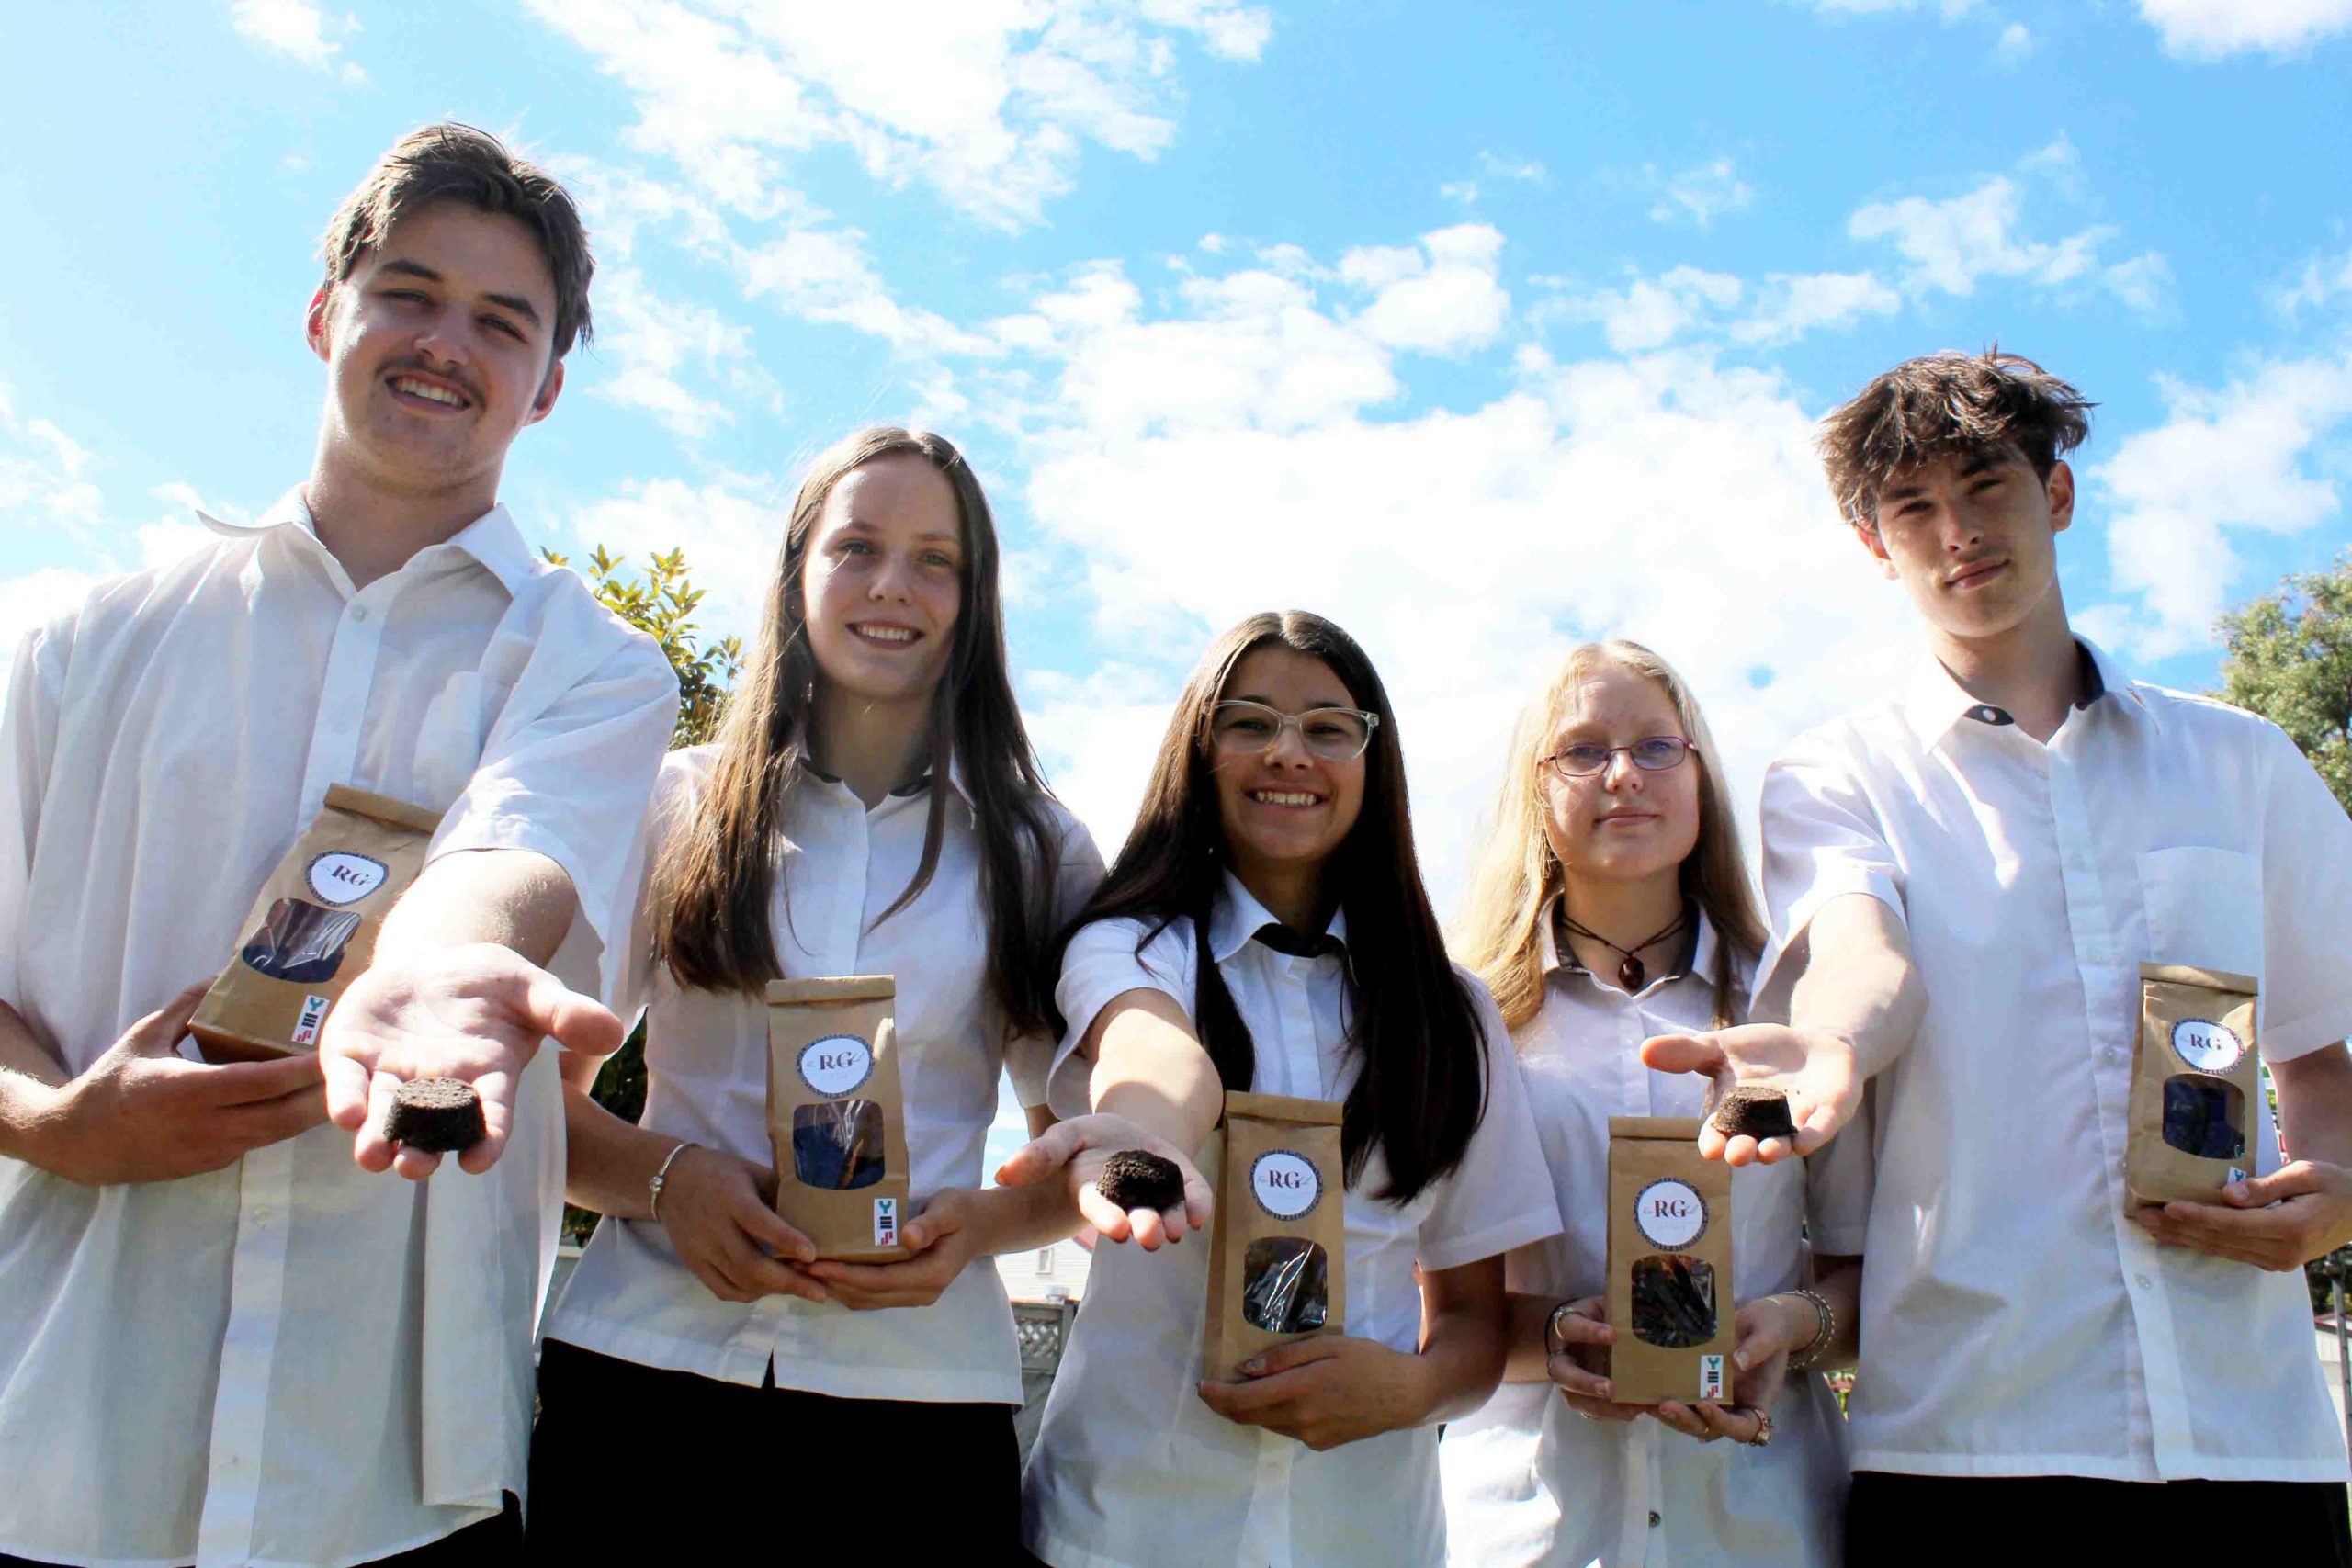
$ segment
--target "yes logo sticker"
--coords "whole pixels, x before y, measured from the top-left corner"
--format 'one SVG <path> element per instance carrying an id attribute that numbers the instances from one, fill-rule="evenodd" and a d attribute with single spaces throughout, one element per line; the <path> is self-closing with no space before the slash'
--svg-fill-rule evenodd
<path id="1" fill-rule="evenodd" d="M 1635 1201 L 1635 1222 L 1642 1235 L 1657 1247 L 1678 1249 L 1690 1245 L 1703 1233 L 1707 1221 L 1706 1204 L 1693 1188 L 1679 1179 L 1661 1179 L 1643 1189 Z"/>
<path id="2" fill-rule="evenodd" d="M 801 1050 L 797 1066 L 802 1078 L 814 1092 L 830 1098 L 846 1094 L 862 1085 L 874 1069 L 872 1049 L 865 1040 L 855 1035 L 833 1035 L 815 1041 Z"/>
<path id="3" fill-rule="evenodd" d="M 341 906 L 357 902 L 375 891 L 384 883 L 389 868 L 380 861 L 353 852 L 337 851 L 320 855 L 311 862 L 305 877 L 311 892 L 329 906 Z"/>
<path id="4" fill-rule="evenodd" d="M 2224 1072 L 2235 1065 L 2244 1054 L 2244 1044 L 2233 1031 L 2216 1022 L 2191 1019 L 2175 1024 L 2170 1040 L 2176 1054 L 2191 1067 L 2208 1073 Z"/>
<path id="5" fill-rule="evenodd" d="M 1250 1179 L 1253 1198 L 1265 1212 L 1280 1219 L 1295 1219 L 1312 1211 L 1320 1198 L 1320 1176 L 1312 1161 L 1284 1149 L 1261 1154 L 1251 1166 Z"/>

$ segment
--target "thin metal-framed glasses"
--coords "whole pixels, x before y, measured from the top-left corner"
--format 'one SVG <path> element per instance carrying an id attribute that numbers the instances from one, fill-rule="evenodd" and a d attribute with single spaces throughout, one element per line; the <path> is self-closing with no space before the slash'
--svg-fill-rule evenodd
<path id="1" fill-rule="evenodd" d="M 1607 747 L 1589 743 L 1569 746 L 1542 760 L 1542 764 L 1551 768 L 1561 776 L 1569 778 L 1589 777 L 1607 771 L 1617 753 L 1625 753 L 1636 767 L 1645 772 L 1664 772 L 1679 766 L 1691 754 L 1692 747 L 1686 739 L 1670 736 L 1649 737 L 1624 746 Z"/>
<path id="2" fill-rule="evenodd" d="M 1242 699 L 1226 699 L 1214 705 L 1209 732 L 1216 749 L 1227 753 L 1250 754 L 1272 749 L 1285 729 L 1296 728 L 1305 750 L 1324 761 L 1343 761 L 1361 756 L 1367 748 L 1380 716 L 1370 712 L 1344 707 L 1317 707 L 1295 715 L 1285 714 L 1264 704 Z"/>

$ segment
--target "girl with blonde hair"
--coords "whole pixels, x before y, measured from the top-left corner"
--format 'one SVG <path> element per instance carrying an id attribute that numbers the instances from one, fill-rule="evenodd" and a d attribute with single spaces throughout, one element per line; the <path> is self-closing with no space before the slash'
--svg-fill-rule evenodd
<path id="1" fill-rule="evenodd" d="M 1451 1427 L 1440 1450 L 1453 1563 L 1704 1562 L 1802 1565 L 1834 1563 L 1847 1470 L 1840 1416 L 1819 1371 L 1852 1346 L 1860 1206 L 1833 1203 L 1827 1152 L 1811 1161 L 1747 1166 L 1733 1173 L 1734 1280 L 1740 1291 L 1732 1399 L 1636 1407 L 1611 1403 L 1608 1348 L 1625 1328 L 1605 1322 L 1607 1146 L 1611 1115 L 1698 1116 L 1706 1109 L 1708 1079 L 1645 1068 L 1637 1053 L 1647 1037 L 1744 1023 L 1765 936 L 1714 744 L 1688 685 L 1649 649 L 1616 639 L 1576 648 L 1530 704 L 1514 731 L 1492 828 L 1454 937 L 1457 956 L 1486 981 L 1510 1028 L 1566 1229 L 1507 1257 L 1510 1344 L 1504 1382 L 1486 1406 Z M 1808 1287 L 1807 1226 L 1819 1278 Z"/>

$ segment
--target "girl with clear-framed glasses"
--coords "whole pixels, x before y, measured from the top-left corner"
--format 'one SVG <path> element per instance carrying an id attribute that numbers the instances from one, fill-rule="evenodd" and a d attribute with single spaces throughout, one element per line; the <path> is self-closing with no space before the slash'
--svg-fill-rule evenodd
<path id="1" fill-rule="evenodd" d="M 1489 836 L 1456 931 L 1455 951 L 1488 983 L 1510 1025 L 1564 1224 L 1562 1234 L 1509 1255 L 1510 1358 L 1504 1382 L 1486 1406 L 1449 1427 L 1441 1456 L 1454 1563 L 1620 1564 L 1661 1561 L 1806 1568 L 1838 1562 L 1847 1460 L 1842 1417 L 1820 1371 L 1850 1358 L 1860 1269 L 1860 1210 L 1850 1162 L 1867 1154 L 1867 1138 L 1842 1140 L 1811 1159 L 1736 1170 L 1732 1211 L 1737 1370 L 1729 1400 L 1636 1407 L 1610 1402 L 1608 1344 L 1629 1330 L 1604 1322 L 1608 1127 L 1611 1115 L 1698 1116 L 1706 1109 L 1707 1079 L 1646 1069 L 1636 1054 L 1648 1036 L 1742 1023 L 1765 937 L 1712 740 L 1690 688 L 1660 658 L 1635 643 L 1614 641 L 1577 648 L 1525 709 L 1512 740 Z"/>
<path id="2" fill-rule="evenodd" d="M 1435 1424 L 1477 1407 L 1501 1371 L 1504 1249 L 1547 1236 L 1559 1224 L 1548 1186 L 1522 1179 L 1541 1158 L 1501 1023 L 1482 987 L 1449 961 L 1416 863 L 1395 718 L 1376 672 L 1355 641 L 1321 616 L 1296 612 L 1252 616 L 1217 639 L 1192 673 L 1161 744 L 1140 814 L 1111 872 L 1066 941 L 1057 998 L 1068 1026 L 1052 1078 L 1056 1110 L 1126 1114 L 1178 1147 L 1197 1148 L 1215 1125 L 1228 1089 L 1343 1102 L 1345 1331 L 1268 1350 L 1235 1382 L 1202 1381 L 1209 1247 L 1098 1247 L 1084 1309 L 1057 1377 L 1024 1478 L 1024 1538 L 1051 1564 L 1227 1568 L 1237 1562 L 1422 1568 L 1444 1554 Z M 1007 1163 L 1002 1180 L 1041 1179 L 1052 1165 L 1052 1134 Z"/>

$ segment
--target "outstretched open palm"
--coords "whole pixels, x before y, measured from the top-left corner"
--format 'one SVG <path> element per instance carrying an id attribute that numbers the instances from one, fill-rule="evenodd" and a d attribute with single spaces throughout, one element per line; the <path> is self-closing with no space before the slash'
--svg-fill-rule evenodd
<path id="1" fill-rule="evenodd" d="M 1717 1093 L 1736 1084 L 1776 1089 L 1787 1096 L 1796 1138 L 1727 1136 L 1709 1122 L 1702 1126 L 1697 1144 L 1702 1155 L 1736 1167 L 1754 1162 L 1770 1163 L 1815 1152 L 1850 1120 L 1860 1106 L 1863 1087 L 1850 1043 L 1829 1032 L 1768 1024 L 1750 1024 L 1713 1031 L 1652 1037 L 1641 1045 L 1641 1060 L 1652 1069 L 1701 1074 L 1713 1078 Z"/>
<path id="2" fill-rule="evenodd" d="M 378 963 L 353 983 L 326 1021 L 319 1045 L 330 1118 L 355 1134 L 354 1158 L 363 1168 L 422 1179 L 437 1168 L 440 1156 L 393 1144 L 383 1136 L 384 1117 L 401 1081 L 426 1077 L 453 1077 L 471 1083 L 481 1100 L 486 1135 L 458 1156 L 461 1168 L 478 1174 L 494 1165 L 513 1127 L 514 1096 L 521 1076 L 545 1037 L 588 1055 L 608 1055 L 624 1042 L 626 1031 L 613 1013 L 502 945 L 476 942 Z"/>

